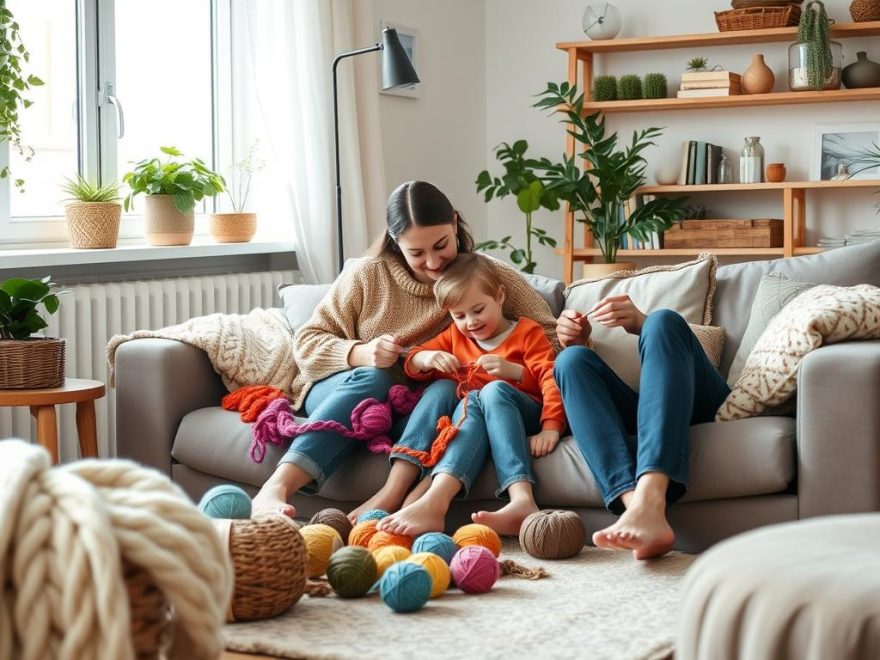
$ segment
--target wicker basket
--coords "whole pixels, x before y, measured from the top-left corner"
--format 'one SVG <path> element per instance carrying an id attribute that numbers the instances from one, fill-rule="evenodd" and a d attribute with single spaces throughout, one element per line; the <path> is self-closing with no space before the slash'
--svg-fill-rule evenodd
<path id="1" fill-rule="evenodd" d="M 115 248 L 119 231 L 121 212 L 122 208 L 120 204 L 111 202 L 84 202 L 66 205 L 65 209 L 70 243 L 72 248 Z"/>
<path id="2" fill-rule="evenodd" d="M 60 387 L 65 382 L 65 339 L 34 337 L 22 340 L 0 340 L 0 389 L 38 389 Z"/>
<path id="3" fill-rule="evenodd" d="M 750 30 L 794 26 L 799 23 L 801 12 L 800 6 L 789 4 L 784 6 L 774 7 L 759 7 L 736 9 L 715 13 L 716 23 L 720 32 Z"/>
<path id="4" fill-rule="evenodd" d="M 737 9 L 757 7 L 779 7 L 785 4 L 795 4 L 800 5 L 804 0 L 790 0 L 787 2 L 783 2 L 780 0 L 732 0 L 731 5 L 733 9 Z"/>
<path id="5" fill-rule="evenodd" d="M 167 644 L 172 612 L 170 606 L 149 572 L 124 560 L 123 572 L 129 600 L 131 624 L 131 636 L 136 655 L 139 660 L 153 659 L 162 657 L 162 651 Z"/>

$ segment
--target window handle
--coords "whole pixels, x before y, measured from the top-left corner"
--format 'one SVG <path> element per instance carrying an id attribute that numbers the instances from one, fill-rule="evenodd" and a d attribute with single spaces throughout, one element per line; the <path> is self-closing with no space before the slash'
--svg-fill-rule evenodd
<path id="1" fill-rule="evenodd" d="M 124 115 L 121 103 L 117 97 L 113 94 L 114 90 L 114 87 L 112 83 L 107 82 L 103 91 L 103 97 L 102 102 L 110 103 L 114 108 L 116 112 L 118 129 L 118 139 L 121 139 L 124 135 Z"/>

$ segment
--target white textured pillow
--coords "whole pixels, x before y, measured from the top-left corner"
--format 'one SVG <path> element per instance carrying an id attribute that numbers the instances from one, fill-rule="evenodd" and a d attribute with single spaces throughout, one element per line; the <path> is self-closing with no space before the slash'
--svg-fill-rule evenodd
<path id="1" fill-rule="evenodd" d="M 280 284 L 277 288 L 281 299 L 285 314 L 293 332 L 310 319 L 315 309 L 329 290 L 331 284 Z"/>
<path id="2" fill-rule="evenodd" d="M 585 311 L 606 296 L 627 294 L 641 311 L 648 313 L 660 309 L 670 309 L 680 313 L 689 324 L 706 325 L 711 324 L 712 302 L 716 285 L 715 277 L 717 260 L 714 254 L 701 254 L 695 261 L 667 266 L 654 266 L 640 270 L 612 273 L 602 278 L 577 281 L 567 288 L 565 308 Z M 638 337 L 628 334 L 621 328 L 608 328 L 593 323 L 592 337 L 596 351 L 624 382 L 638 391 L 640 368 L 638 353 Z"/>

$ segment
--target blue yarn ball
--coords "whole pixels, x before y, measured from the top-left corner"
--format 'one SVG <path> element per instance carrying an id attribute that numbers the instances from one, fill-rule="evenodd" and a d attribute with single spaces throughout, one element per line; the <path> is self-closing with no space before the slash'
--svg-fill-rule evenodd
<path id="1" fill-rule="evenodd" d="M 382 601 L 396 612 L 410 612 L 415 611 L 423 607 L 430 597 L 432 586 L 432 580 L 427 570 L 418 564 L 406 562 L 398 562 L 387 568 L 380 581 L 379 588 Z"/>
<path id="2" fill-rule="evenodd" d="M 230 484 L 222 484 L 209 489 L 202 497 L 198 506 L 199 511 L 211 518 L 224 519 L 250 519 L 252 510 L 250 496 L 240 487 Z"/>
<path id="3" fill-rule="evenodd" d="M 365 522 L 371 520 L 378 520 L 383 518 L 389 515 L 389 513 L 383 510 L 379 509 L 370 509 L 360 514 L 357 518 L 357 523 Z"/>
<path id="4" fill-rule="evenodd" d="M 412 553 L 428 552 L 440 556 L 448 565 L 458 548 L 451 537 L 441 532 L 428 532 L 417 537 L 414 541 L 412 547 Z"/>

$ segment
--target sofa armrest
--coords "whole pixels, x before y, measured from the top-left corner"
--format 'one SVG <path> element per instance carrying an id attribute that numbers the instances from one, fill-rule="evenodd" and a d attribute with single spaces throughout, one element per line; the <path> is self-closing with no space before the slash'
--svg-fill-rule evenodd
<path id="1" fill-rule="evenodd" d="M 181 420 L 187 413 L 200 408 L 219 405 L 222 398 L 227 392 L 219 376 L 213 369 L 205 352 L 191 345 L 174 340 L 154 338 L 142 338 L 120 344 L 115 359 L 116 403 L 116 434 L 117 456 L 130 459 L 158 469 L 170 475 L 172 462 L 171 449 Z"/>
<path id="2" fill-rule="evenodd" d="M 880 340 L 846 342 L 823 347 L 808 354 L 802 363 L 798 377 L 797 421 L 798 454 L 798 497 L 800 518 L 823 515 L 875 511 L 880 509 L 880 377 Z"/>

